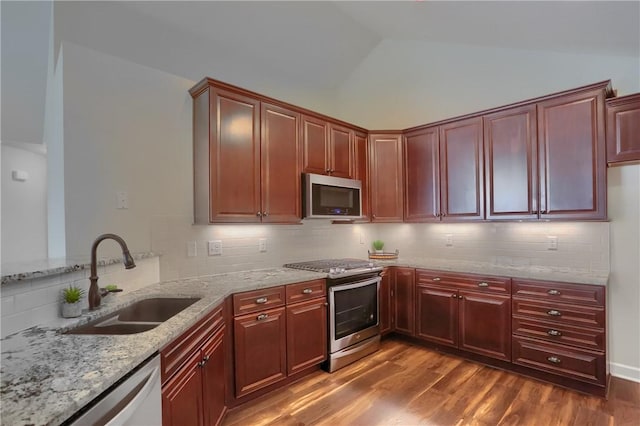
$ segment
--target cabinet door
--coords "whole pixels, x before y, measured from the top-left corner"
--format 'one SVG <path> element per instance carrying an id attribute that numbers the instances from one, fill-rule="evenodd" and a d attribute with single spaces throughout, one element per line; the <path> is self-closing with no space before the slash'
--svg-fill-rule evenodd
<path id="1" fill-rule="evenodd" d="M 458 294 L 456 290 L 439 287 L 423 286 L 421 285 L 416 288 L 416 296 L 417 300 L 416 307 L 417 311 L 416 316 L 416 337 L 441 344 L 454 347 L 458 347 L 458 310 L 459 304 L 457 298 Z"/>
<path id="2" fill-rule="evenodd" d="M 262 103 L 261 160 L 262 204 L 261 210 L 262 216 L 262 222 L 277 223 L 292 223 L 299 222 L 301 218 L 300 142 L 300 115 L 292 111 L 273 105 Z"/>
<path id="3" fill-rule="evenodd" d="M 333 124 L 330 124 L 330 175 L 338 177 L 349 178 L 353 178 L 353 148 L 352 144 L 353 138 L 353 131 L 349 129 Z"/>
<path id="4" fill-rule="evenodd" d="M 511 361 L 511 297 L 507 296 L 471 292 L 459 290 L 459 331 L 460 335 L 459 348 L 490 357 L 507 361 Z"/>
<path id="5" fill-rule="evenodd" d="M 366 134 L 356 132 L 354 136 L 355 164 L 355 179 L 361 180 L 362 186 L 361 196 L 362 198 L 361 215 L 366 217 L 368 219 L 370 218 L 369 195 L 369 184 L 368 179 L 369 175 L 368 168 L 368 140 Z"/>
<path id="6" fill-rule="evenodd" d="M 403 184 L 401 135 L 395 135 L 377 134 L 379 135 L 370 135 L 370 187 L 372 222 L 403 222 Z"/>
<path id="7" fill-rule="evenodd" d="M 260 104 L 258 100 L 219 89 L 212 89 L 211 133 L 209 166 L 210 178 L 210 222 L 259 222 L 260 218 L 255 214 L 260 211 Z"/>
<path id="8" fill-rule="evenodd" d="M 203 407 L 202 386 L 203 384 L 201 368 L 199 364 L 201 360 L 201 352 L 197 351 L 185 364 L 162 388 L 162 420 L 163 426 L 196 425 L 203 425 Z"/>
<path id="9" fill-rule="evenodd" d="M 484 116 L 485 191 L 486 213 L 487 219 L 535 219 L 538 215 L 538 179 L 536 109 L 536 105 L 529 105 Z"/>
<path id="10" fill-rule="evenodd" d="M 412 268 L 393 268 L 393 291 L 392 295 L 394 303 L 394 327 L 396 332 L 412 336 L 414 335 L 414 314 L 415 270 Z"/>
<path id="11" fill-rule="evenodd" d="M 327 308 L 326 298 L 320 298 L 287 306 L 286 310 L 287 336 L 287 373 L 290 375 L 309 367 L 319 364 L 327 358 Z"/>
<path id="12" fill-rule="evenodd" d="M 391 331 L 391 316 L 392 312 L 391 305 L 391 276 L 389 269 L 385 268 L 381 274 L 381 281 L 379 291 L 379 317 L 380 333 L 383 335 Z"/>
<path id="13" fill-rule="evenodd" d="M 235 365 L 236 397 L 240 397 L 276 382 L 286 377 L 286 341 L 285 308 L 283 307 L 234 318 Z"/>
<path id="14" fill-rule="evenodd" d="M 303 173 L 328 174 L 330 169 L 329 156 L 328 122 L 312 117 L 302 115 L 302 122 L 303 162 Z"/>
<path id="15" fill-rule="evenodd" d="M 404 220 L 410 222 L 427 222 L 440 221 L 440 179 L 439 156 L 439 138 L 438 127 L 433 127 L 412 132 L 405 135 L 404 144 L 405 190 Z"/>
<path id="16" fill-rule="evenodd" d="M 604 94 L 603 89 L 570 95 L 538 103 L 538 132 L 539 138 L 541 218 L 574 219 L 606 219 L 606 180 Z"/>
<path id="17" fill-rule="evenodd" d="M 484 204 L 482 158 L 482 118 L 473 118 L 447 124 L 440 127 L 441 205 L 442 221 L 482 220 L 484 215 Z"/>
<path id="18" fill-rule="evenodd" d="M 607 135 L 606 139 L 607 151 L 607 162 L 615 164 L 621 162 L 635 162 L 640 161 L 640 94 L 625 96 L 626 97 L 615 98 L 607 100 Z"/>
<path id="19" fill-rule="evenodd" d="M 226 380 L 225 363 L 225 355 L 223 343 L 224 333 L 224 326 L 217 333 L 206 342 L 202 349 L 202 359 L 204 363 L 202 370 L 203 376 L 204 425 L 213 426 L 221 423 L 224 414 L 226 410 L 225 401 L 225 384 Z"/>

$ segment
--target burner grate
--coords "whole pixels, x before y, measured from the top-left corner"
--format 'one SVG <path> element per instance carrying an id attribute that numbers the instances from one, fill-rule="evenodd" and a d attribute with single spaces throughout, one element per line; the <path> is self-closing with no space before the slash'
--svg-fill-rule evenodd
<path id="1" fill-rule="evenodd" d="M 340 259 L 326 259 L 311 261 L 285 264 L 284 267 L 319 272 L 329 272 L 331 268 L 343 268 L 347 270 L 362 268 L 369 268 L 373 262 L 366 260 L 351 258 L 342 258 Z"/>

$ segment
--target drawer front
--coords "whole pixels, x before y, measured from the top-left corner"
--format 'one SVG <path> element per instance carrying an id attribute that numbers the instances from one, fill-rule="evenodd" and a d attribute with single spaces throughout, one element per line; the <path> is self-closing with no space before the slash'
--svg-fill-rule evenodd
<path id="1" fill-rule="evenodd" d="M 224 325 L 222 310 L 222 305 L 197 323 L 176 339 L 160 350 L 161 362 L 161 382 L 164 383 L 168 379 L 200 348 L 207 338 Z"/>
<path id="2" fill-rule="evenodd" d="M 269 288 L 240 293 L 233 295 L 233 300 L 234 316 L 263 311 L 267 309 L 282 306 L 285 304 L 285 287 L 283 286 Z"/>
<path id="3" fill-rule="evenodd" d="M 512 302 L 512 312 L 514 316 L 517 316 L 548 321 L 559 324 L 600 328 L 603 329 L 605 325 L 605 312 L 603 308 L 588 307 L 547 302 L 542 302 L 514 299 Z"/>
<path id="4" fill-rule="evenodd" d="M 605 307 L 605 288 L 602 286 L 582 284 L 573 284 L 541 281 L 513 279 L 512 289 L 514 297 L 554 301 L 560 301 L 574 304 Z"/>
<path id="5" fill-rule="evenodd" d="M 437 271 L 425 270 L 416 270 L 416 281 L 417 285 L 433 285 L 454 286 L 459 289 L 488 292 L 499 294 L 511 294 L 511 278 L 489 276 L 484 276 L 472 274 L 460 274 L 447 272 L 447 273 Z"/>
<path id="6" fill-rule="evenodd" d="M 286 303 L 288 304 L 327 296 L 326 295 L 326 281 L 323 279 L 319 279 L 300 283 L 292 284 L 286 286 Z"/>
<path id="7" fill-rule="evenodd" d="M 551 344 L 521 337 L 513 337 L 513 363 L 571 378 L 604 386 L 606 379 L 605 356 L 602 352 L 598 352 L 564 347 L 559 345 Z"/>
<path id="8" fill-rule="evenodd" d="M 537 320 L 514 317 L 512 324 L 513 334 L 528 337 L 540 339 L 550 342 L 575 346 L 593 350 L 605 351 L 605 334 L 604 330 L 599 330 L 576 327 Z"/>

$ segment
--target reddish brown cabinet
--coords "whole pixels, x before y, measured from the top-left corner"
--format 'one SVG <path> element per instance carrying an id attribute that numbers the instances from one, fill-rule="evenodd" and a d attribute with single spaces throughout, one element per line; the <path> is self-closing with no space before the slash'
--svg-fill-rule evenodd
<path id="1" fill-rule="evenodd" d="M 354 177 L 353 157 L 354 155 L 353 145 L 354 137 L 354 130 L 331 123 L 329 125 L 329 167 L 331 176 L 350 178 Z"/>
<path id="2" fill-rule="evenodd" d="M 390 272 L 390 268 L 384 268 L 381 274 L 381 280 L 379 290 L 379 323 L 381 335 L 385 335 L 392 331 L 391 318 L 393 310 L 392 309 L 391 286 L 391 281 L 392 273 Z"/>
<path id="3" fill-rule="evenodd" d="M 537 147 L 537 127 L 536 106 L 532 104 L 506 110 L 483 116 L 484 128 L 485 193 L 486 219 L 536 219 L 538 215 L 538 170 Z"/>
<path id="4" fill-rule="evenodd" d="M 395 332 L 411 336 L 414 336 L 414 329 L 415 321 L 414 317 L 415 295 L 415 268 L 395 267 L 391 269 L 391 283 L 392 311 L 392 327 Z"/>
<path id="5" fill-rule="evenodd" d="M 537 103 L 540 180 L 540 219 L 606 219 L 606 171 L 605 120 L 605 83 L 600 87 L 556 97 Z"/>
<path id="6" fill-rule="evenodd" d="M 372 222 L 403 222 L 403 176 L 402 137 L 398 134 L 370 134 L 369 139 L 370 150 L 369 165 L 369 171 L 371 214 Z"/>
<path id="7" fill-rule="evenodd" d="M 201 361 L 201 354 L 196 352 L 188 361 L 180 371 L 172 377 L 170 381 L 163 386 L 162 391 L 162 418 L 163 426 L 176 426 L 184 424 L 199 425 L 204 425 L 203 398 L 203 379 L 199 364 Z"/>
<path id="8" fill-rule="evenodd" d="M 422 282 L 418 282 L 416 289 L 416 337 L 426 340 L 432 341 L 436 343 L 453 347 L 458 347 L 458 316 L 459 305 L 457 297 L 457 291 L 446 287 L 440 286 L 426 285 Z"/>
<path id="9" fill-rule="evenodd" d="M 361 215 L 370 221 L 370 210 L 369 179 L 368 156 L 368 138 L 366 133 L 355 132 L 354 136 L 355 166 L 355 171 L 354 175 L 355 179 L 360 180 L 362 185 L 361 196 L 362 200 L 361 209 Z"/>
<path id="10" fill-rule="evenodd" d="M 303 116 L 303 172 L 347 178 L 353 178 L 354 169 L 353 130 L 312 116 Z"/>
<path id="11" fill-rule="evenodd" d="M 607 120 L 607 135 L 606 139 L 607 151 L 607 162 L 612 165 L 631 162 L 632 163 L 640 161 L 640 93 L 631 95 L 608 99 L 606 102 Z"/>
<path id="12" fill-rule="evenodd" d="M 287 374 L 291 375 L 310 367 L 322 363 L 327 357 L 327 318 L 326 297 L 315 299 L 290 305 L 286 307 L 287 320 Z"/>
<path id="13" fill-rule="evenodd" d="M 437 126 L 408 132 L 404 136 L 405 195 L 404 218 L 405 222 L 427 222 L 440 221 L 440 166 L 439 143 L 439 128 Z"/>

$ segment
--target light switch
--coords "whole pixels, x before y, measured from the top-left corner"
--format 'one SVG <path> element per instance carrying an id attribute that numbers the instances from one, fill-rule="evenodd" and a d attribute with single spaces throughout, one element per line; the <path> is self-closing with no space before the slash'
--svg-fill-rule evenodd
<path id="1" fill-rule="evenodd" d="M 548 236 L 548 245 L 547 249 L 550 250 L 558 250 L 558 237 L 556 236 Z"/>

